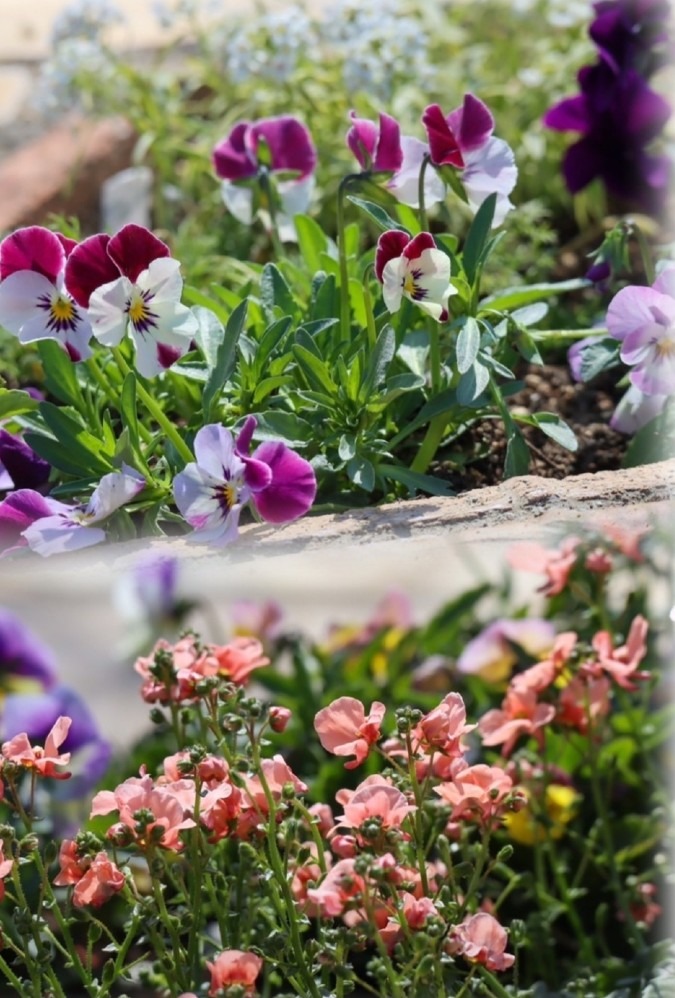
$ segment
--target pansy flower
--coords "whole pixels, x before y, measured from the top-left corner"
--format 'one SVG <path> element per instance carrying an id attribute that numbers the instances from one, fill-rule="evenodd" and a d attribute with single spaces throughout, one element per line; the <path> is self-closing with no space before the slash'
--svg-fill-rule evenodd
<path id="1" fill-rule="evenodd" d="M 137 370 L 145 377 L 153 377 L 168 368 L 186 353 L 198 328 L 198 323 L 190 309 L 180 303 L 183 284 L 178 260 L 171 258 L 168 246 L 141 225 L 127 224 L 113 238 L 105 234 L 94 235 L 80 243 L 69 256 L 66 268 L 66 285 L 78 304 L 88 310 L 94 335 L 103 345 L 117 347 L 128 332 L 135 345 Z"/>
<path id="2" fill-rule="evenodd" d="M 357 117 L 353 109 L 350 113 L 351 125 L 346 137 L 347 145 L 358 161 L 364 171 L 381 172 L 396 172 L 402 167 L 403 155 L 399 123 L 392 117 L 382 112 L 379 115 L 379 125 L 370 120 Z"/>
<path id="3" fill-rule="evenodd" d="M 490 111 L 480 99 L 469 93 L 464 96 L 463 104 L 445 116 L 439 105 L 429 105 L 423 113 L 422 120 L 428 135 L 430 160 L 437 167 L 450 166 L 460 170 L 460 178 L 470 206 L 475 212 L 491 193 L 498 195 L 492 226 L 498 226 L 513 206 L 508 196 L 514 188 L 517 178 L 514 154 L 506 142 L 493 136 L 494 120 Z"/>
<path id="4" fill-rule="evenodd" d="M 448 317 L 447 301 L 449 297 L 457 291 L 450 282 L 450 258 L 438 249 L 432 235 L 425 231 L 412 238 L 403 230 L 389 230 L 381 235 L 377 245 L 375 264 L 376 277 L 383 284 L 383 295 L 386 306 L 391 313 L 397 312 L 404 297 L 415 303 L 424 311 L 438 321 L 446 321 Z"/>
<path id="5" fill-rule="evenodd" d="M 675 392 L 675 264 L 670 264 L 662 269 L 652 287 L 630 286 L 623 289 L 610 301 L 607 316 L 607 324 L 610 334 L 621 342 L 621 360 L 632 367 L 629 376 L 631 383 L 645 395 L 668 395 Z"/>
<path id="6" fill-rule="evenodd" d="M 8 490 L 22 488 L 37 488 L 45 484 L 50 475 L 51 467 L 49 463 L 38 455 L 19 435 L 11 433 L 0 427 L 0 490 Z"/>
<path id="7" fill-rule="evenodd" d="M 236 440 L 230 431 L 218 424 L 207 425 L 197 432 L 194 443 L 196 462 L 188 464 L 174 479 L 174 495 L 180 512 L 197 533 L 197 539 L 223 545 L 236 538 L 241 510 L 250 501 L 263 519 L 272 523 L 284 523 L 302 516 L 312 505 L 316 492 L 315 474 L 310 464 L 280 441 L 268 441 L 262 444 L 249 457 L 248 452 L 256 424 L 255 416 L 248 416 Z"/>
<path id="8" fill-rule="evenodd" d="M 131 501 L 145 486 L 145 478 L 132 468 L 123 465 L 123 471 L 110 473 L 104 476 L 86 504 L 66 504 L 27 489 L 13 493 L 0 503 L 0 541 L 5 544 L 5 554 L 25 545 L 43 556 L 75 550 L 99 543 L 105 539 L 105 532 L 98 524 L 127 502 Z"/>
<path id="9" fill-rule="evenodd" d="M 254 216 L 254 198 L 251 183 L 266 173 L 274 176 L 276 191 L 280 199 L 282 216 L 276 219 L 282 239 L 296 239 L 291 216 L 306 212 L 312 194 L 317 155 L 310 133 L 303 123 L 291 116 L 284 115 L 251 122 L 241 122 L 213 149 L 212 160 L 216 174 L 223 182 L 221 188 L 222 198 L 229 211 L 243 224 L 251 224 Z"/>
<path id="10" fill-rule="evenodd" d="M 64 278 L 67 260 L 76 245 L 74 241 L 40 226 L 32 226 L 19 229 L 0 242 L 0 324 L 24 343 L 45 339 L 56 339 L 74 362 L 86 359 L 92 354 L 88 345 L 92 332 L 90 320 L 64 287 Z"/>

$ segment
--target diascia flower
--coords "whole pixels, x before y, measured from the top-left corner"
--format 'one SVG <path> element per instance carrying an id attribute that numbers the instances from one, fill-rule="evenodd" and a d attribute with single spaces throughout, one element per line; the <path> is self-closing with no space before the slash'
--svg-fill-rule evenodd
<path id="1" fill-rule="evenodd" d="M 493 226 L 499 225 L 513 205 L 508 196 L 516 185 L 517 175 L 514 154 L 506 142 L 493 136 L 494 120 L 490 111 L 480 99 L 469 93 L 464 96 L 463 104 L 445 116 L 439 105 L 429 105 L 423 112 L 422 121 L 427 131 L 431 162 L 436 166 L 450 166 L 460 170 L 460 178 L 470 206 L 475 212 L 490 194 L 497 193 L 497 198 Z"/>
<path id="2" fill-rule="evenodd" d="M 64 286 L 64 279 L 67 259 L 77 244 L 72 240 L 39 226 L 32 226 L 15 231 L 0 243 L 0 324 L 25 343 L 43 339 L 56 339 L 75 362 L 87 359 L 92 354 L 88 344 L 92 334 L 92 327 L 86 314 L 73 299 Z"/>
<path id="3" fill-rule="evenodd" d="M 180 512 L 194 529 L 198 540 L 224 545 L 237 537 L 239 517 L 244 506 L 250 501 L 262 518 L 271 523 L 289 522 L 304 514 L 312 505 L 316 492 L 316 478 L 311 465 L 280 441 L 265 441 L 249 456 L 248 451 L 256 425 L 255 417 L 249 415 L 235 441 L 230 431 L 218 424 L 207 425 L 197 432 L 194 443 L 196 462 L 188 464 L 174 479 L 174 496 Z"/>
<path id="4" fill-rule="evenodd" d="M 633 385 L 645 395 L 668 395 L 675 392 L 675 264 L 670 263 L 662 270 L 651 287 L 630 286 L 620 290 L 610 303 L 607 315 L 607 324 L 610 334 L 621 342 L 621 359 L 631 367 L 629 378 Z"/>
<path id="5" fill-rule="evenodd" d="M 95 337 L 104 345 L 114 347 L 120 344 L 127 333 L 135 344 L 137 370 L 145 377 L 153 377 L 168 368 L 187 352 L 193 337 L 198 330 L 198 323 L 191 311 L 180 303 L 183 283 L 180 274 L 180 263 L 170 257 L 169 247 L 141 225 L 131 224 L 125 226 L 113 237 L 103 234 L 94 235 L 80 243 L 69 256 L 66 268 L 66 286 L 78 304 L 88 311 Z"/>
<path id="6" fill-rule="evenodd" d="M 291 220 L 293 215 L 307 211 L 313 188 L 317 156 L 310 133 L 303 123 L 291 116 L 280 116 L 251 122 L 240 122 L 213 150 L 212 159 L 216 174 L 222 181 L 221 193 L 226 207 L 242 224 L 251 224 L 254 216 L 254 195 L 251 183 L 267 173 L 274 176 L 276 189 L 285 219 L 277 219 L 281 238 L 294 240 L 295 234 Z"/>
<path id="7" fill-rule="evenodd" d="M 389 230 L 380 236 L 376 249 L 375 270 L 377 278 L 383 285 L 383 295 L 386 306 L 391 313 L 398 312 L 404 297 L 413 302 L 434 319 L 440 322 L 446 321 L 448 317 L 447 299 L 457 291 L 450 282 L 450 258 L 438 249 L 432 235 L 425 231 L 412 238 L 403 230 Z"/>
<path id="8" fill-rule="evenodd" d="M 261 971 L 263 964 L 263 960 L 254 953 L 237 950 L 227 950 L 220 953 L 212 963 L 207 962 L 207 967 L 211 976 L 211 983 L 208 996 L 216 996 L 232 986 L 239 985 L 244 988 L 244 995 L 251 996 L 256 993 L 255 982 Z"/>

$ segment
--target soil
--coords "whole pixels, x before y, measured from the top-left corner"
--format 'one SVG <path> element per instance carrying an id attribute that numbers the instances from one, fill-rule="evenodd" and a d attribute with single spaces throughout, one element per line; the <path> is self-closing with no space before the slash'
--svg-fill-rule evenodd
<path id="1" fill-rule="evenodd" d="M 577 451 L 570 452 L 548 437 L 538 428 L 520 424 L 520 429 L 530 448 L 530 474 L 546 478 L 562 479 L 572 475 L 620 469 L 629 438 L 611 429 L 608 424 L 621 393 L 615 387 L 615 377 L 609 374 L 597 378 L 590 384 L 574 383 L 565 365 L 529 366 L 519 376 L 525 386 L 509 399 L 509 409 L 523 414 L 549 412 L 557 414 L 568 423 L 576 435 L 579 445 Z M 446 479 L 457 493 L 502 482 L 507 440 L 501 420 L 481 420 L 472 426 L 459 440 L 465 462 L 460 470 L 448 460 L 430 466 L 430 473 Z"/>

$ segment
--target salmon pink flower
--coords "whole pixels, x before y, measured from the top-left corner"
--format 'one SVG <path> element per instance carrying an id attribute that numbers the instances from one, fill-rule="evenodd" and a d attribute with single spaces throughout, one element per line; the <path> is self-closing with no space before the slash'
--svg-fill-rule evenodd
<path id="1" fill-rule="evenodd" d="M 211 980 L 208 995 L 212 998 L 216 998 L 231 986 L 239 985 L 244 988 L 244 994 L 251 997 L 256 993 L 255 984 L 257 978 L 262 970 L 263 960 L 254 953 L 237 950 L 227 950 L 220 953 L 213 962 L 207 962 L 207 967 L 211 975 Z"/>
<path id="2" fill-rule="evenodd" d="M 67 290 L 64 282 L 67 260 L 76 245 L 74 241 L 39 226 L 32 226 L 15 231 L 0 243 L 0 324 L 25 343 L 43 339 L 55 339 L 67 352 L 74 363 L 86 359 L 92 354 L 88 345 L 92 334 L 91 324 L 85 312 Z"/>
<path id="3" fill-rule="evenodd" d="M 522 735 L 534 736 L 541 745 L 542 729 L 555 718 L 555 707 L 549 704 L 538 702 L 535 691 L 512 684 L 503 702 L 501 709 L 489 710 L 480 720 L 478 726 L 484 745 L 493 746 L 503 744 L 502 755 L 509 756 L 518 740 Z"/>
<path id="4" fill-rule="evenodd" d="M 558 701 L 556 719 L 559 724 L 575 728 L 585 735 L 598 718 L 607 716 L 610 710 L 611 684 L 605 676 L 595 678 L 583 673 L 570 680 L 561 691 Z"/>
<path id="5" fill-rule="evenodd" d="M 338 821 L 338 826 L 358 830 L 363 824 L 371 819 L 376 819 L 383 832 L 393 828 L 398 829 L 407 816 L 417 810 L 416 806 L 410 805 L 402 792 L 382 779 L 368 779 L 355 790 L 344 805 L 344 813 Z"/>
<path id="6" fill-rule="evenodd" d="M 249 456 L 248 451 L 256 425 L 255 417 L 248 416 L 235 442 L 230 431 L 217 424 L 207 425 L 197 432 L 194 443 L 196 462 L 190 463 L 174 478 L 174 496 L 180 512 L 195 531 L 195 539 L 225 545 L 237 536 L 239 517 L 244 506 L 250 501 L 262 518 L 272 523 L 285 523 L 300 517 L 312 506 L 316 493 L 316 477 L 310 464 L 280 441 L 265 441 Z"/>
<path id="7" fill-rule="evenodd" d="M 582 671 L 596 676 L 602 670 L 620 686 L 625 689 L 631 691 L 637 688 L 633 680 L 649 679 L 651 673 L 638 671 L 638 666 L 645 656 L 647 651 L 646 639 L 649 626 L 647 620 L 641 615 L 637 615 L 631 624 L 626 642 L 622 647 L 614 648 L 611 635 L 606 631 L 599 632 L 592 638 L 592 645 L 597 657 L 597 662 L 584 663 Z"/>
<path id="8" fill-rule="evenodd" d="M 77 907 L 99 907 L 122 889 L 125 883 L 125 876 L 103 851 L 98 853 L 93 859 L 88 855 L 80 856 L 76 842 L 67 840 L 62 843 L 59 856 L 60 872 L 54 879 L 54 884 L 58 886 L 75 885 L 73 896 L 73 904 Z"/>
<path id="9" fill-rule="evenodd" d="M 331 918 L 341 916 L 346 908 L 362 901 L 365 888 L 365 879 L 355 871 L 355 860 L 351 858 L 345 858 L 338 861 L 328 872 L 325 878 L 317 888 L 308 888 L 307 893 L 308 900 L 316 907 L 322 917 Z"/>
<path id="10" fill-rule="evenodd" d="M 269 708 L 269 720 L 270 728 L 276 733 L 283 733 L 285 730 L 292 716 L 292 711 L 288 708 L 274 705 Z"/>
<path id="11" fill-rule="evenodd" d="M 258 639 L 250 637 L 236 637 L 229 644 L 221 646 L 209 646 L 209 651 L 218 664 L 218 673 L 230 682 L 243 686 L 247 683 L 253 670 L 267 666 L 271 660 L 263 654 L 263 647 Z"/>
<path id="12" fill-rule="evenodd" d="M 506 931 L 491 914 L 481 912 L 467 918 L 459 925 L 450 930 L 447 947 L 451 954 L 463 956 L 467 961 L 484 965 L 488 970 L 503 971 L 512 966 L 515 960 L 514 956 L 505 952 L 508 940 Z"/>
<path id="13" fill-rule="evenodd" d="M 57 767 L 66 766 L 70 760 L 70 753 L 59 754 L 59 749 L 66 739 L 71 723 L 71 718 L 61 715 L 56 721 L 48 734 L 43 748 L 39 746 L 33 747 L 26 733 L 22 732 L 6 742 L 2 744 L 2 754 L 4 758 L 17 765 L 34 771 L 42 776 L 62 780 L 70 778 L 70 773 L 60 772 Z"/>
<path id="14" fill-rule="evenodd" d="M 504 140 L 493 137 L 494 119 L 488 108 L 480 99 L 469 93 L 464 96 L 463 104 L 445 117 L 439 105 L 429 105 L 423 113 L 422 120 L 428 135 L 430 160 L 436 166 L 450 166 L 460 170 L 460 178 L 470 206 L 475 212 L 490 194 L 497 193 L 497 198 L 493 226 L 501 224 L 506 214 L 513 206 L 508 196 L 516 185 L 517 173 L 513 152 Z"/>
<path id="15" fill-rule="evenodd" d="M 675 263 L 662 268 L 652 287 L 628 286 L 617 293 L 610 303 L 607 315 L 607 324 L 610 334 L 621 342 L 621 360 L 632 368 L 628 376 L 632 384 L 646 396 L 672 395 L 675 391 Z"/>
<path id="16" fill-rule="evenodd" d="M 350 116 L 352 124 L 346 136 L 347 145 L 358 161 L 363 171 L 377 173 L 389 172 L 394 173 L 400 169 L 403 161 L 403 152 L 401 146 L 400 126 L 394 118 L 381 112 L 379 116 L 379 127 L 373 121 L 359 118 L 352 109 Z"/>
<path id="17" fill-rule="evenodd" d="M 414 741 L 422 745 L 427 749 L 436 749 L 449 756 L 459 756 L 463 754 L 466 748 L 462 740 L 464 736 L 475 729 L 475 724 L 466 725 L 466 710 L 464 702 L 460 694 L 456 693 L 449 693 L 439 705 L 423 717 L 414 731 Z"/>
<path id="18" fill-rule="evenodd" d="M 224 203 L 237 220 L 249 226 L 254 218 L 254 194 L 251 182 L 266 176 L 274 178 L 276 191 L 281 205 L 281 217 L 276 217 L 281 239 L 295 240 L 292 216 L 307 212 L 313 188 L 317 156 L 311 136 L 304 124 L 292 116 L 285 115 L 251 122 L 240 122 L 213 150 L 212 159 L 216 174 L 222 181 L 221 192 Z"/>
<path id="19" fill-rule="evenodd" d="M 66 285 L 76 301 L 87 312 L 92 324 L 94 336 L 104 345 L 114 347 L 119 345 L 127 333 L 134 343 L 137 369 L 144 377 L 153 377 L 168 368 L 186 353 L 198 328 L 198 323 L 190 309 L 180 304 L 183 283 L 180 274 L 180 263 L 171 258 L 168 246 L 142 226 L 130 224 L 125 226 L 113 237 L 103 234 L 94 235 L 80 243 L 69 256 L 66 267 Z"/>
<path id="20" fill-rule="evenodd" d="M 399 310 L 404 297 L 416 304 L 431 317 L 440 322 L 446 321 L 448 317 L 448 298 L 457 291 L 450 282 L 450 259 L 445 253 L 438 249 L 432 235 L 425 231 L 412 238 L 401 230 L 389 230 L 380 236 L 376 249 L 375 270 L 377 278 L 383 286 L 383 297 L 388 310 L 393 314 Z"/>
<path id="21" fill-rule="evenodd" d="M 355 756 L 354 760 L 345 764 L 345 768 L 350 769 L 355 768 L 366 759 L 370 748 L 380 738 L 380 728 L 386 709 L 383 703 L 376 701 L 371 706 L 370 713 L 366 716 L 363 704 L 355 698 L 345 696 L 337 699 L 317 713 L 314 722 L 314 726 L 322 746 L 326 751 L 339 756 Z"/>
<path id="22" fill-rule="evenodd" d="M 142 847 L 148 845 L 150 837 L 165 848 L 179 852 L 184 846 L 180 836 L 182 831 L 195 826 L 195 822 L 189 815 L 194 808 L 195 789 L 193 781 L 180 781 L 176 784 L 166 785 L 155 785 L 150 775 L 128 778 L 113 791 L 100 791 L 92 800 L 91 817 L 108 814 L 114 811 L 119 813 L 120 823 L 130 830 L 136 842 Z M 152 815 L 141 832 L 137 831 L 139 823 L 133 815 L 142 810 Z M 160 834 L 155 833 L 154 829 L 160 829 Z"/>
<path id="23" fill-rule="evenodd" d="M 575 567 L 577 560 L 577 548 L 579 544 L 579 539 L 575 537 L 567 537 L 559 549 L 553 550 L 546 549 L 542 545 L 532 542 L 523 542 L 515 545 L 508 551 L 508 560 L 512 567 L 526 571 L 546 574 L 547 580 L 539 589 L 547 596 L 552 596 L 561 593 L 567 585 L 571 571 Z"/>
<path id="24" fill-rule="evenodd" d="M 12 869 L 14 862 L 13 858 L 5 858 L 3 848 L 3 843 L 0 841 L 0 903 L 3 899 L 5 894 L 4 878 L 8 876 Z"/>
<path id="25" fill-rule="evenodd" d="M 462 818 L 477 821 L 482 825 L 488 825 L 502 816 L 513 792 L 513 781 L 502 768 L 482 764 L 466 766 L 455 773 L 451 782 L 444 782 L 433 788 L 443 801 L 452 807 L 451 821 L 455 822 Z"/>

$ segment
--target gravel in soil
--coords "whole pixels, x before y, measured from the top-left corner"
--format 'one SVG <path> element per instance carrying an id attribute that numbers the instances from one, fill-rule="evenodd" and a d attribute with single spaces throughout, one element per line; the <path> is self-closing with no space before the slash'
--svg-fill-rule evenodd
<path id="1" fill-rule="evenodd" d="M 591 384 L 574 383 L 565 365 L 530 366 L 519 375 L 524 387 L 509 399 L 509 407 L 514 413 L 529 414 L 548 412 L 557 414 L 569 424 L 578 440 L 578 449 L 574 452 L 568 451 L 535 427 L 518 424 L 530 449 L 530 466 L 527 473 L 543 477 L 561 479 L 574 475 L 621 468 L 629 438 L 611 429 L 608 424 L 621 394 L 616 388 L 615 379 L 609 374 L 595 378 Z M 506 434 L 501 419 L 485 419 L 476 423 L 457 441 L 458 455 L 463 463 L 461 469 L 448 455 L 429 469 L 430 473 L 446 479 L 457 493 L 502 482 L 507 442 Z"/>

